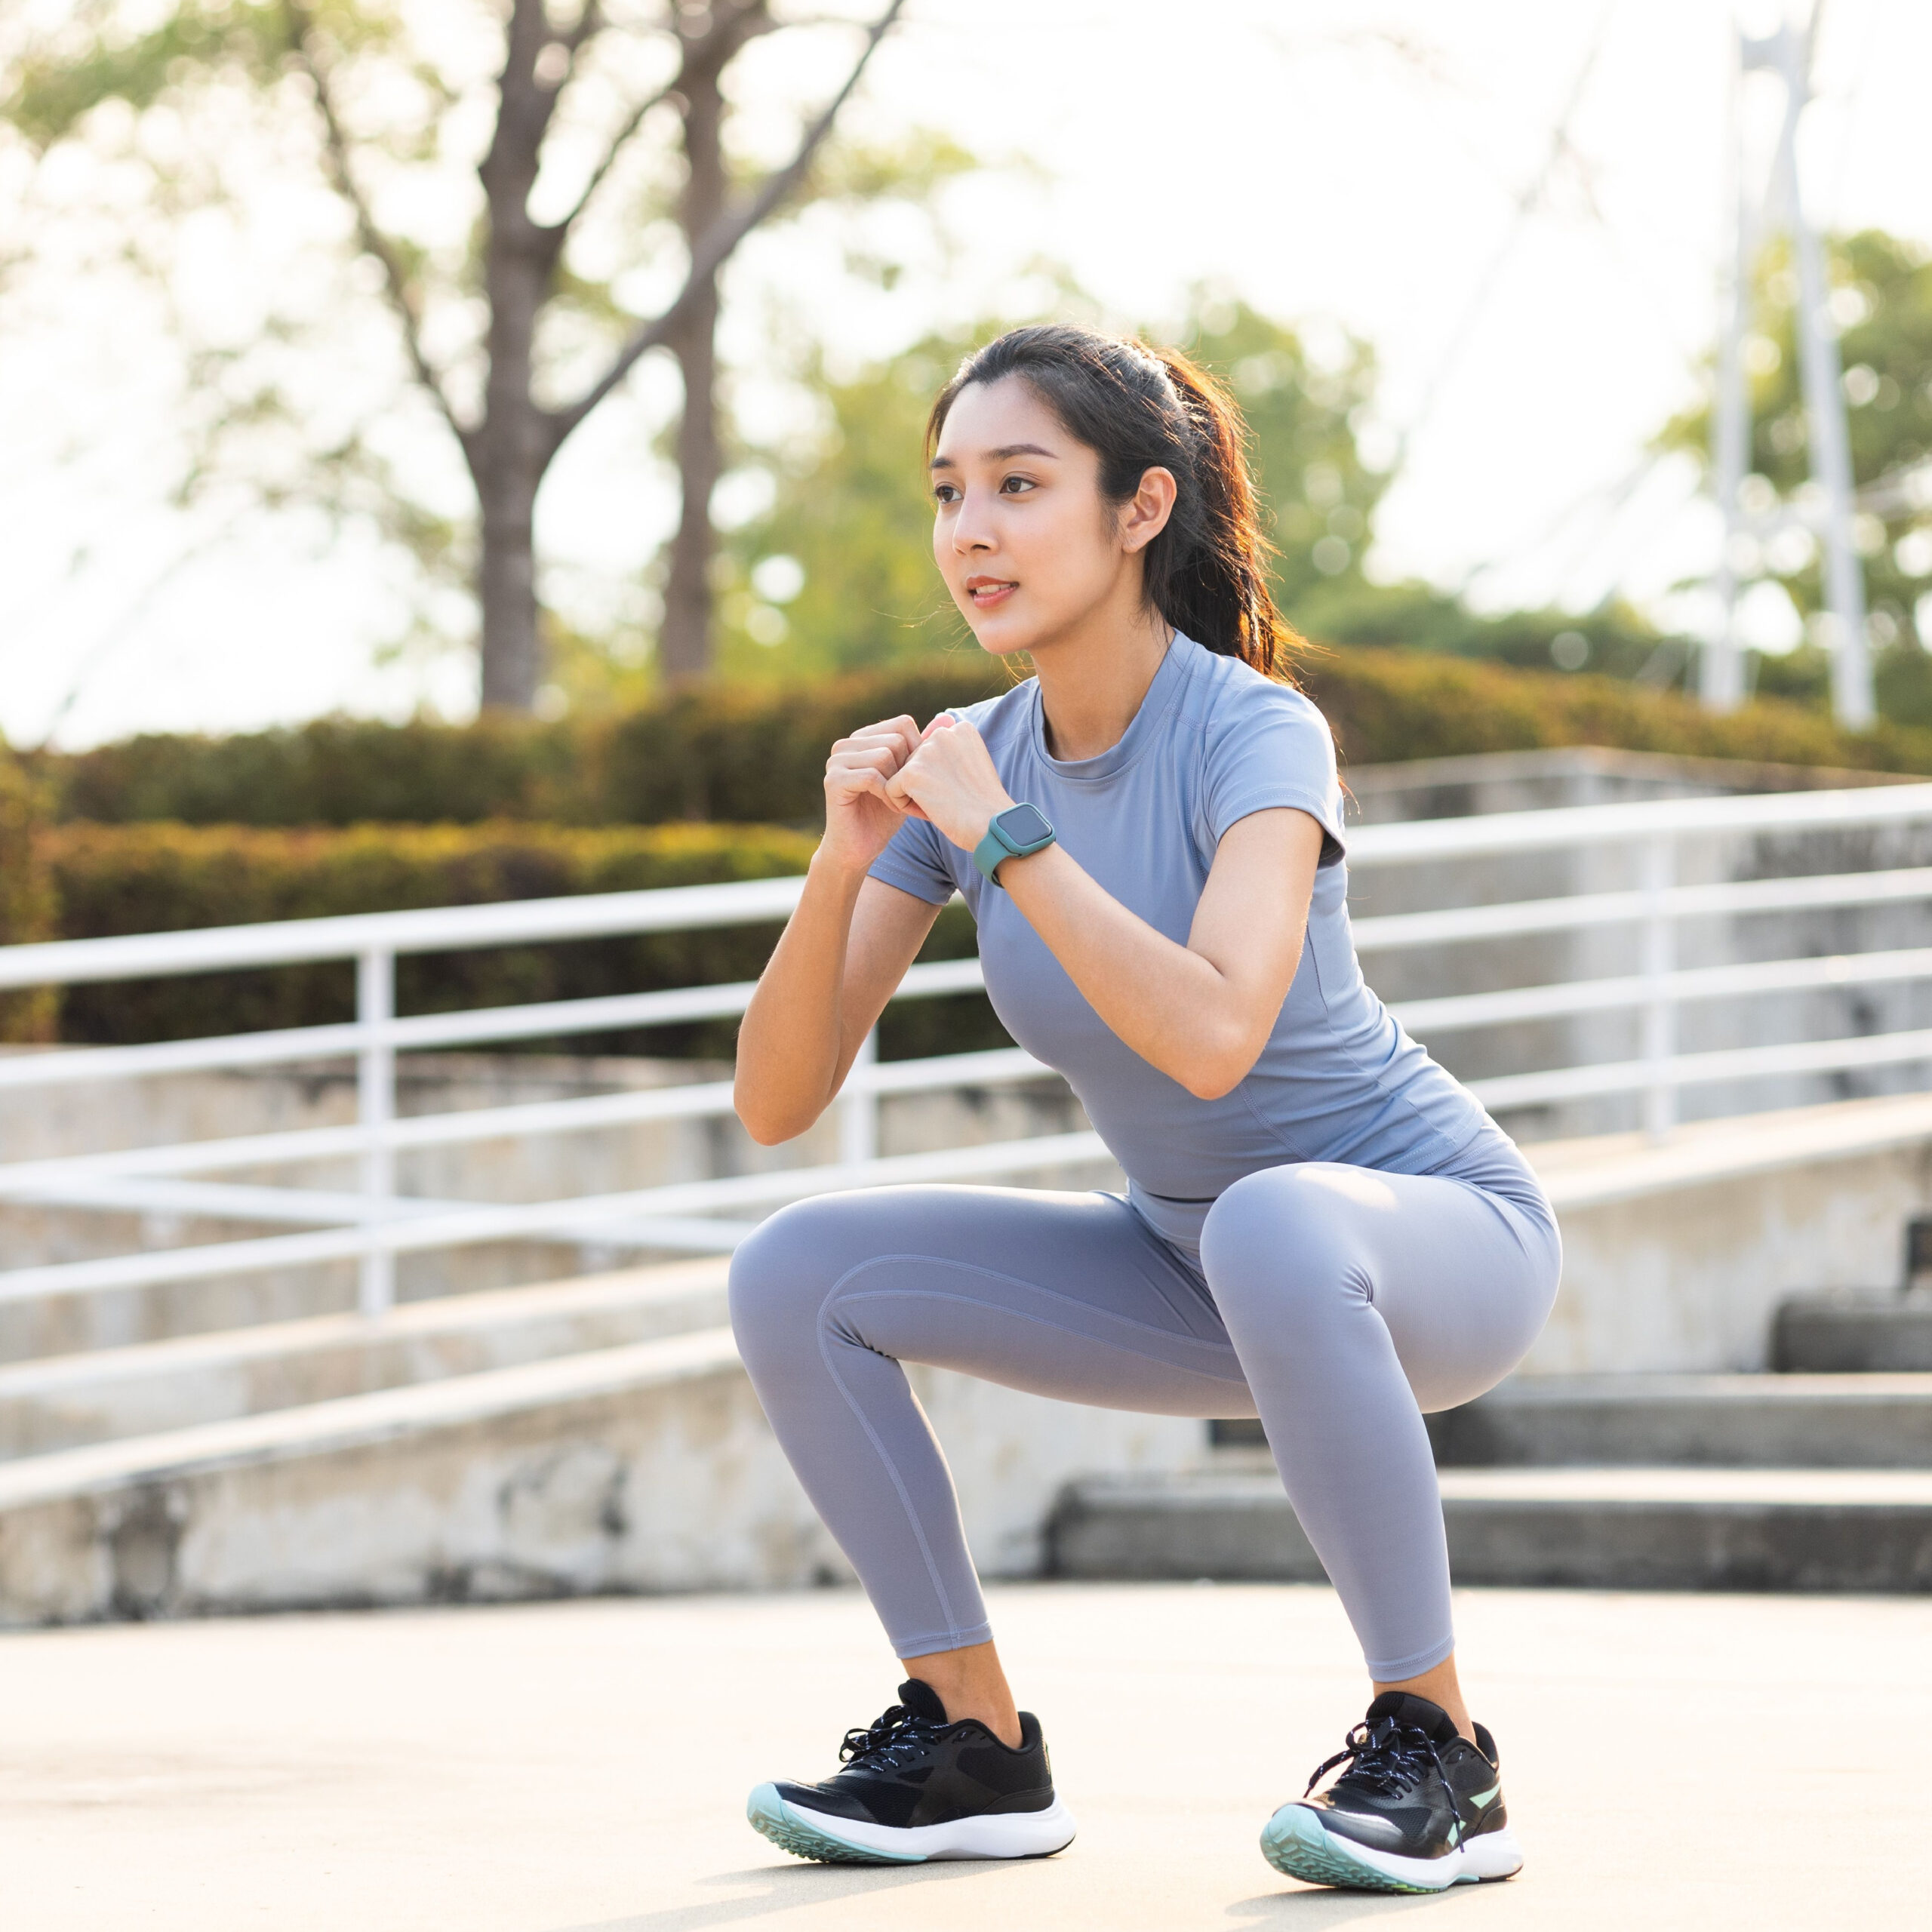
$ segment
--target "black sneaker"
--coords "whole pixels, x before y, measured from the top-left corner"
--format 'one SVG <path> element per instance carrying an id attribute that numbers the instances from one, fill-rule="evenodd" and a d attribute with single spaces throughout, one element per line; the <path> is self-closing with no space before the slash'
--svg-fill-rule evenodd
<path id="1" fill-rule="evenodd" d="M 844 1768 L 822 1783 L 766 1783 L 751 1792 L 746 1814 L 753 1827 L 791 1854 L 826 1862 L 914 1863 L 936 1859 L 990 1859 L 1042 1857 L 1061 1850 L 1075 1836 L 1075 1822 L 1054 1794 L 1048 1752 L 1037 1717 L 1020 1712 L 1021 1746 L 1008 1748 L 977 1719 L 949 1723 L 942 1700 L 925 1682 L 913 1678 L 900 1686 L 900 1700 L 864 1730 L 849 1730 L 839 1750 Z"/>
<path id="2" fill-rule="evenodd" d="M 1377 1697 L 1340 1752 L 1318 1767 L 1302 1799 L 1282 1806 L 1272 1817 L 1261 1836 L 1263 1854 L 1277 1870 L 1309 1881 L 1340 1887 L 1404 1892 L 1438 1892 L 1454 1884 L 1507 1878 L 1521 1868 L 1521 1851 L 1507 1826 L 1494 1740 L 1480 1724 L 1475 1744 L 1461 1737 L 1445 1712 L 1433 1703 L 1407 1693 L 1389 1692 Z M 1325 1773 L 1346 1761 L 1348 1767 L 1326 1791 L 1309 1796 Z"/>

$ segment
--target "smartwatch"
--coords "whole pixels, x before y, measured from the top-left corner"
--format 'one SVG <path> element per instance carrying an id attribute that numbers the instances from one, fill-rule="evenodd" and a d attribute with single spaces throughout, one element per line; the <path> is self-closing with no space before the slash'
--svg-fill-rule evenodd
<path id="1" fill-rule="evenodd" d="M 997 867 L 1009 857 L 1025 857 L 1055 842 L 1056 831 L 1039 808 L 1030 803 L 1021 802 L 1009 806 L 993 816 L 973 856 L 978 869 L 989 882 L 998 886 Z"/>

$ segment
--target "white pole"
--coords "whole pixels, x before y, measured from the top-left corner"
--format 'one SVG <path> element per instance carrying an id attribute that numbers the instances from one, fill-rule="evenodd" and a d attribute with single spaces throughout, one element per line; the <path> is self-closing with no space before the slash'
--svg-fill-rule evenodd
<path id="1" fill-rule="evenodd" d="M 878 1153 L 878 1097 L 866 1081 L 866 1075 L 878 1060 L 878 1033 L 875 1027 L 863 1041 L 848 1075 L 839 1103 L 839 1158 L 842 1164 L 854 1164 L 875 1160 Z"/>
<path id="2" fill-rule="evenodd" d="M 1824 589 L 1831 629 L 1833 708 L 1838 722 L 1854 731 L 1869 728 L 1876 716 L 1867 641 L 1864 584 L 1853 535 L 1853 482 L 1840 358 L 1820 244 L 1804 213 L 1795 155 L 1798 122 L 1808 98 L 1808 72 L 1812 28 L 1801 34 L 1788 24 L 1774 38 L 1774 55 L 1787 87 L 1786 112 L 1777 159 L 1780 186 L 1795 256 L 1800 295 L 1798 334 L 1813 474 L 1824 497 Z"/>
<path id="3" fill-rule="evenodd" d="M 1675 967 L 1675 923 L 1666 899 L 1675 881 L 1675 842 L 1672 834 L 1662 831 L 1650 836 L 1643 844 L 1641 888 L 1647 906 L 1643 927 L 1641 973 L 1654 989 L 1643 1009 L 1641 1057 L 1653 1076 L 1644 1092 L 1644 1131 L 1653 1143 L 1665 1140 L 1676 1122 L 1677 1089 L 1664 1075 L 1677 1051 L 1676 1004 L 1665 983 Z"/>
<path id="4" fill-rule="evenodd" d="M 1750 306 L 1753 226 L 1746 183 L 1740 104 L 1742 48 L 1731 77 L 1729 106 L 1734 208 L 1734 248 L 1724 294 L 1713 430 L 1713 482 L 1721 521 L 1721 552 L 1714 586 L 1721 608 L 1718 629 L 1705 646 L 1700 666 L 1701 700 L 1706 709 L 1722 713 L 1738 709 L 1744 698 L 1742 654 L 1736 629 L 1738 577 L 1735 550 L 1742 533 L 1739 497 L 1748 462 L 1751 423 L 1749 393 L 1742 356 Z"/>
<path id="5" fill-rule="evenodd" d="M 358 1061 L 358 1118 L 366 1136 L 361 1159 L 361 1192 L 365 1203 L 363 1228 L 369 1234 L 388 1219 L 394 1193 L 393 1155 L 379 1136 L 394 1117 L 394 1052 L 387 1029 L 394 1016 L 395 955 L 386 949 L 372 947 L 358 955 L 358 1025 L 364 1030 Z M 363 1249 L 360 1266 L 359 1306 L 364 1315 L 380 1316 L 394 1303 L 394 1252 L 370 1239 Z"/>

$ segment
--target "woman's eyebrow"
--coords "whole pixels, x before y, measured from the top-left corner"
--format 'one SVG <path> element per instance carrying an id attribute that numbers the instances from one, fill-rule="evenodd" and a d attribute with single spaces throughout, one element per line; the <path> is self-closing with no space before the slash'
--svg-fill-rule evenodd
<path id="1" fill-rule="evenodd" d="M 984 460 L 1003 461 L 1020 456 L 1031 455 L 1057 460 L 1057 453 L 1043 446 L 1025 443 L 998 447 L 986 453 Z M 930 467 L 933 469 L 958 467 L 956 459 L 943 453 L 934 456 Z"/>

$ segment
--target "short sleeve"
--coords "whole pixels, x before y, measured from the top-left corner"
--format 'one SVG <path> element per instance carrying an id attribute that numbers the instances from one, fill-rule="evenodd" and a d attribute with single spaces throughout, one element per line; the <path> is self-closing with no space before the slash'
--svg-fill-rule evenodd
<path id="1" fill-rule="evenodd" d="M 1287 807 L 1305 811 L 1321 825 L 1325 835 L 1320 863 L 1325 867 L 1343 857 L 1345 843 L 1341 820 L 1341 795 L 1333 737 L 1325 718 L 1304 694 L 1273 682 L 1242 681 L 1218 706 L 1207 734 L 1200 814 L 1211 851 L 1237 821 L 1260 810 Z"/>
<path id="2" fill-rule="evenodd" d="M 946 905 L 956 890 L 956 880 L 945 855 L 952 848 L 937 827 L 927 820 L 909 817 L 897 828 L 884 850 L 869 869 L 868 875 L 934 905 Z"/>

